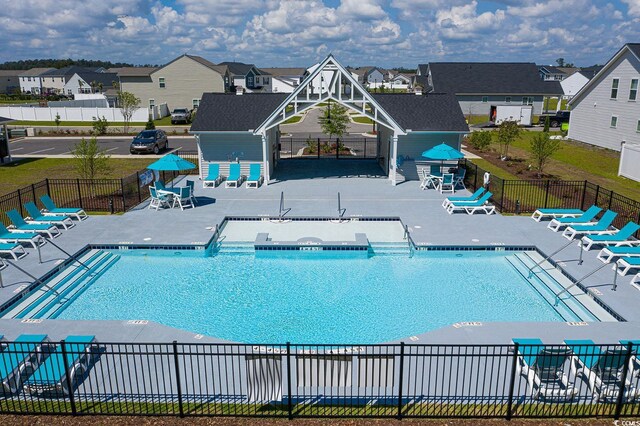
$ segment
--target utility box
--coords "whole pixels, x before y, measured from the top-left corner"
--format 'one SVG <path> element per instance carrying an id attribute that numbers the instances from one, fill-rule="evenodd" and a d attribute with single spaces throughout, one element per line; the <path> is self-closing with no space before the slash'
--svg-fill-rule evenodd
<path id="1" fill-rule="evenodd" d="M 505 121 L 515 121 L 521 126 L 531 126 L 533 117 L 533 106 L 529 105 L 501 105 L 493 106 L 492 104 L 490 112 L 490 119 L 495 125 L 499 125 Z"/>

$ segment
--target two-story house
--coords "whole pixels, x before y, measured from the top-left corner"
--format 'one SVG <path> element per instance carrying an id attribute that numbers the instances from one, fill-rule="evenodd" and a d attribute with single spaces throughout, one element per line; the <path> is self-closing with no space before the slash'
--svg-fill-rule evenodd
<path id="1" fill-rule="evenodd" d="M 0 70 L 0 93 L 5 94 L 11 94 L 15 92 L 20 89 L 20 83 L 19 74 L 22 72 L 19 70 Z"/>
<path id="2" fill-rule="evenodd" d="M 230 91 L 232 92 L 241 91 L 250 93 L 255 92 L 268 92 L 271 83 L 269 75 L 264 74 L 252 64 L 247 64 L 239 62 L 222 62 L 218 65 L 225 68 L 224 80 L 225 86 L 225 91 Z"/>
<path id="3" fill-rule="evenodd" d="M 539 65 L 538 69 L 540 77 L 543 81 L 561 81 L 568 76 L 563 70 L 559 68 L 554 66 L 544 65 Z"/>
<path id="4" fill-rule="evenodd" d="M 640 43 L 628 43 L 623 46 L 604 66 L 569 102 L 572 111 L 570 121 L 568 136 L 573 139 L 587 143 L 620 151 L 622 141 L 640 144 L 640 97 L 638 93 L 640 78 Z"/>
<path id="5" fill-rule="evenodd" d="M 35 95 L 40 95 L 43 91 L 43 86 L 42 82 L 41 75 L 49 71 L 55 70 L 55 68 L 34 68 L 24 71 L 19 74 L 19 81 L 20 89 L 22 93 L 27 93 Z"/>
<path id="6" fill-rule="evenodd" d="M 273 93 L 292 93 L 304 78 L 306 70 L 305 68 L 260 68 L 261 76 L 261 83 L 266 83 L 264 86 L 267 91 Z"/>

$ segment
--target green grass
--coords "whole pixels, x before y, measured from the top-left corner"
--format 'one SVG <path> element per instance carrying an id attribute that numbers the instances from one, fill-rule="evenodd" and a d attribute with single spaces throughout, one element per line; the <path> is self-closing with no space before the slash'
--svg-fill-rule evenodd
<path id="1" fill-rule="evenodd" d="M 302 116 L 298 115 L 299 116 L 295 116 L 291 117 L 282 123 L 284 125 L 290 124 L 294 124 L 299 122 L 302 120 Z"/>
<path id="2" fill-rule="evenodd" d="M 352 121 L 357 123 L 364 124 L 373 124 L 373 120 L 367 117 L 363 117 L 361 116 L 359 117 L 351 117 Z"/>
<path id="3" fill-rule="evenodd" d="M 53 121 L 34 121 L 18 120 L 11 123 L 11 125 L 26 126 L 50 126 L 55 127 L 56 123 Z M 84 126 L 91 127 L 93 123 L 85 121 L 61 121 L 60 124 L 61 127 L 70 126 Z M 120 127 L 124 126 L 124 122 L 108 122 L 109 127 Z M 128 124 L 131 126 L 144 126 L 147 122 L 132 122 Z"/>
<path id="4" fill-rule="evenodd" d="M 557 108 L 558 99 L 556 98 L 550 98 L 543 103 L 543 107 L 546 106 L 547 111 L 555 111 Z M 561 110 L 566 110 L 567 108 L 567 101 L 568 100 L 564 99 L 561 102 Z"/>
<path id="5" fill-rule="evenodd" d="M 48 178 L 64 179 L 67 178 L 78 178 L 74 165 L 75 159 L 69 159 L 45 158 L 39 159 L 30 158 L 0 166 L 0 182 L 2 182 L 2 187 L 0 195 L 11 192 Z M 99 178 L 122 178 L 142 169 L 151 163 L 151 160 L 143 159 L 112 159 L 108 160 L 112 170 L 107 174 L 99 176 Z"/>
<path id="6" fill-rule="evenodd" d="M 465 115 L 468 124 L 471 125 L 477 124 L 486 123 L 490 120 L 488 115 Z"/>
<path id="7" fill-rule="evenodd" d="M 0 104 L 38 104 L 38 101 L 36 100 L 15 100 L 11 99 L 11 100 L 4 99 L 0 99 Z"/>

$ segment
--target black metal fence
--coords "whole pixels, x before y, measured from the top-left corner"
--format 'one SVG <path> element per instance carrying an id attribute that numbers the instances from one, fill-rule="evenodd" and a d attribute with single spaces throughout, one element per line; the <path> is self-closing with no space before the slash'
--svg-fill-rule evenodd
<path id="1" fill-rule="evenodd" d="M 587 181 L 539 180 L 507 180 L 491 175 L 489 189 L 493 194 L 493 200 L 499 212 L 516 214 L 533 212 L 539 208 L 572 208 L 585 209 L 592 205 L 596 205 L 604 209 L 612 210 L 618 213 L 614 225 L 620 227 L 630 221 L 640 222 L 640 202 L 621 195 L 613 191 Z M 486 170 L 469 161 L 465 161 L 464 165 L 467 171 L 465 178 L 465 182 L 469 188 L 475 190 L 484 184 L 484 175 Z"/>
<path id="2" fill-rule="evenodd" d="M 580 341 L 557 346 L 517 345 L 429 345 L 407 344 L 373 345 L 279 345 L 144 343 L 96 343 L 86 346 L 78 343 L 46 342 L 42 345 L 5 343 L 0 360 L 5 375 L 0 391 L 0 413 L 12 414 L 135 415 L 297 417 L 505 417 L 607 417 L 636 416 L 640 414 L 637 347 L 630 344 L 592 345 Z"/>
<path id="3" fill-rule="evenodd" d="M 321 159 L 325 158 L 336 159 L 373 159 L 377 158 L 377 139 L 361 137 L 359 138 L 351 137 L 334 139 L 322 138 L 280 138 L 280 159 Z"/>
<path id="4" fill-rule="evenodd" d="M 79 207 L 88 211 L 117 213 L 128 211 L 149 197 L 150 176 L 146 170 L 142 170 L 120 179 L 46 179 L 7 194 L 0 196 L 0 211 L 4 212 L 14 209 L 18 210 L 25 217 L 24 204 L 31 201 L 43 208 L 40 201 L 42 195 L 48 194 L 59 207 Z M 171 180 L 182 174 L 199 174 L 199 168 L 177 172 L 160 172 L 161 179 L 166 182 Z M 177 155 L 198 165 L 198 151 L 175 151 Z M 8 218 L 4 215 L 0 215 L 0 222 L 8 225 Z"/>

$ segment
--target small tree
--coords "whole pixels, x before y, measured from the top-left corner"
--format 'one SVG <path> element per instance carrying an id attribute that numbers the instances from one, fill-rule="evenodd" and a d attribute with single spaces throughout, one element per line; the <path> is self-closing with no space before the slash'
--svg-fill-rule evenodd
<path id="1" fill-rule="evenodd" d="M 470 134 L 469 141 L 470 145 L 476 149 L 483 151 L 489 147 L 492 141 L 492 133 L 488 131 L 475 131 Z"/>
<path id="2" fill-rule="evenodd" d="M 545 132 L 541 132 L 534 135 L 530 143 L 531 152 L 539 178 L 541 176 L 549 158 L 560 148 L 560 141 L 556 139 L 550 139 L 549 133 Z"/>
<path id="3" fill-rule="evenodd" d="M 124 132 L 128 134 L 129 128 L 129 124 L 134 113 L 140 108 L 141 100 L 132 93 L 128 92 L 118 91 L 118 101 L 119 107 L 123 116 L 124 122 Z"/>
<path id="4" fill-rule="evenodd" d="M 318 122 L 321 126 L 323 133 L 328 134 L 330 139 L 334 135 L 341 137 L 346 132 L 349 120 L 347 110 L 348 109 L 338 104 L 332 104 L 330 99 L 329 103 L 318 120 Z"/>
<path id="5" fill-rule="evenodd" d="M 547 133 L 549 132 L 550 122 L 550 118 L 549 116 L 545 116 L 544 126 L 544 130 L 543 131 Z"/>
<path id="6" fill-rule="evenodd" d="M 109 124 L 105 117 L 104 116 L 101 118 L 92 117 L 93 121 L 92 122 L 93 131 L 94 135 L 106 135 Z"/>
<path id="7" fill-rule="evenodd" d="M 146 131 L 147 130 L 151 130 L 155 129 L 155 124 L 152 119 L 150 115 L 149 118 L 145 126 Z"/>
<path id="8" fill-rule="evenodd" d="M 108 161 L 110 157 L 105 150 L 100 149 L 96 138 L 92 137 L 88 141 L 84 138 L 76 145 L 72 151 L 75 161 L 75 167 L 78 174 L 81 178 L 88 179 L 93 179 L 101 173 L 106 173 L 111 170 Z"/>
<path id="9" fill-rule="evenodd" d="M 508 155 L 508 149 L 512 142 L 519 136 L 521 131 L 516 121 L 510 121 L 506 120 L 501 123 L 498 132 L 498 140 L 500 147 L 500 154 L 502 159 L 506 159 Z"/>
<path id="10" fill-rule="evenodd" d="M 57 130 L 58 132 L 59 128 L 61 121 L 59 113 L 57 113 L 54 121 L 56 125 Z"/>

